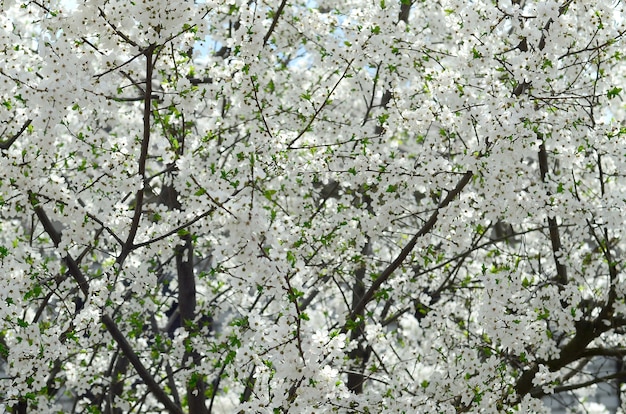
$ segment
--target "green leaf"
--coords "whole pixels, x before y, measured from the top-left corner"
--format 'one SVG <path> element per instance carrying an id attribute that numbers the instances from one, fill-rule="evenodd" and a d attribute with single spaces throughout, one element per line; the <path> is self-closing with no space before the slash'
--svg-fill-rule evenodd
<path id="1" fill-rule="evenodd" d="M 607 92 L 607 95 L 608 99 L 612 99 L 616 97 L 621 93 L 622 89 L 622 88 L 615 87 L 613 88 Z"/>
<path id="2" fill-rule="evenodd" d="M 386 190 L 387 193 L 395 193 L 397 191 L 398 187 L 397 185 L 392 185 L 390 184 Z"/>
<path id="3" fill-rule="evenodd" d="M 557 193 L 563 193 L 564 191 L 564 187 L 562 183 L 559 183 L 557 187 Z"/>
<path id="4" fill-rule="evenodd" d="M 265 190 L 264 192 L 264 196 L 267 200 L 272 201 L 272 197 L 275 193 L 276 195 L 277 190 Z"/>
<path id="5" fill-rule="evenodd" d="M 290 264 L 293 268 L 294 267 L 296 262 L 296 258 L 295 254 L 291 251 L 287 251 L 287 260 Z"/>

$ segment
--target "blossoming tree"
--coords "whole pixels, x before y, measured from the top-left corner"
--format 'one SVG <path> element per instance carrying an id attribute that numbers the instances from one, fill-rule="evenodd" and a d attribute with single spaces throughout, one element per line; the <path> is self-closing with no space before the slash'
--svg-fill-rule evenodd
<path id="1" fill-rule="evenodd" d="M 2 361 L 0 401 L 12 412 L 253 412 L 543 413 L 546 395 L 575 395 L 581 404 L 597 384 L 610 384 L 618 397 L 626 351 L 626 283 L 622 270 L 626 204 L 623 36 L 626 30 L 623 2 L 570 0 L 261 1 L 6 1 L 1 2 L 0 127 L 0 354 Z M 613 361 L 614 371 L 604 375 L 590 368 L 599 360 Z"/>

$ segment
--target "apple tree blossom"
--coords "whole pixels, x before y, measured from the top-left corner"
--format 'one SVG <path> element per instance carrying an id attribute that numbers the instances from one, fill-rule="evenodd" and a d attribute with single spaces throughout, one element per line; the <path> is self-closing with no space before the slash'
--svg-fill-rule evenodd
<path id="1" fill-rule="evenodd" d="M 344 412 L 349 413 L 546 413 L 560 400 L 572 410 L 608 409 L 593 397 L 599 387 L 609 387 L 619 406 L 622 385 L 626 380 L 626 277 L 623 272 L 626 192 L 625 54 L 626 15 L 622 1 L 543 0 L 241 1 L 0 0 L 0 270 L 0 405 L 13 413 L 222 413 Z"/>

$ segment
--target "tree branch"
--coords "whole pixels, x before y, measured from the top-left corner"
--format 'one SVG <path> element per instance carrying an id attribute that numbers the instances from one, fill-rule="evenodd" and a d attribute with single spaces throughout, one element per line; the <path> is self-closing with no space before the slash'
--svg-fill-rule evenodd
<path id="1" fill-rule="evenodd" d="M 556 219 L 553 217 L 548 217 L 549 232 L 553 255 L 553 258 L 555 262 L 557 273 L 557 282 L 559 285 L 559 289 L 566 285 L 568 280 L 567 269 L 562 263 L 558 256 L 562 249 L 562 245 L 558 225 Z M 539 149 L 539 163 L 542 182 L 546 183 L 546 176 L 548 172 L 548 163 L 547 152 L 545 146 L 545 142 L 542 135 L 539 135 L 541 142 Z M 547 195 L 552 195 L 549 191 Z"/>
<path id="2" fill-rule="evenodd" d="M 193 243 L 190 235 L 187 235 L 182 238 L 184 244 L 177 246 L 175 250 L 178 281 L 178 309 L 180 313 L 181 325 L 191 336 L 198 330 L 193 325 L 195 318 L 196 296 L 196 291 L 195 276 L 193 270 Z M 203 414 L 208 413 L 205 401 L 205 384 L 201 377 L 195 381 L 188 382 L 187 387 L 187 398 L 190 412 L 193 413 Z M 195 349 L 191 349 L 190 351 L 185 353 L 185 360 L 190 356 L 192 365 L 197 365 L 201 357 Z"/>
<path id="3" fill-rule="evenodd" d="M 554 394 L 570 391 L 587 387 L 600 383 L 603 383 L 615 379 L 623 377 L 626 375 L 626 371 L 621 371 L 608 375 L 594 378 L 588 381 L 575 384 L 565 385 L 554 388 Z M 531 396 L 535 398 L 541 398 L 550 394 L 546 393 L 540 388 L 536 388 L 531 391 Z"/>
<path id="4" fill-rule="evenodd" d="M 19 131 L 14 135 L 7 140 L 5 141 L 0 142 L 0 149 L 3 150 L 8 150 L 13 143 L 19 138 L 28 127 L 31 123 L 33 121 L 29 119 L 24 123 Z"/>
<path id="5" fill-rule="evenodd" d="M 454 189 L 449 192 L 444 200 L 441 201 L 438 206 L 429 219 L 402 250 L 394 260 L 381 274 L 372 284 L 368 290 L 356 306 L 352 310 L 348 316 L 347 321 L 341 330 L 344 334 L 348 329 L 348 321 L 353 321 L 358 314 L 362 313 L 366 305 L 374 296 L 378 290 L 390 277 L 393 273 L 403 262 L 416 245 L 418 239 L 430 232 L 437 222 L 439 213 L 441 209 L 449 205 L 452 200 L 462 191 L 469 182 L 473 175 L 473 171 L 468 171 L 463 176 Z"/>
<path id="6" fill-rule="evenodd" d="M 150 137 L 151 106 L 152 86 L 152 77 L 154 65 L 152 58 L 156 45 L 150 45 L 144 52 L 146 59 L 146 81 L 144 101 L 143 120 L 143 138 L 141 144 L 138 172 L 142 180 L 142 187 L 137 191 L 136 196 L 135 210 L 127 239 L 116 261 L 121 265 L 124 261 L 132 249 L 134 240 L 138 229 L 142 213 L 142 208 L 144 192 L 144 188 L 146 185 L 146 164 L 148 153 Z"/>
<path id="7" fill-rule="evenodd" d="M 287 2 L 286 0 L 282 0 L 282 1 L 277 10 L 275 13 L 274 18 L 267 33 L 266 34 L 263 40 L 263 46 L 265 46 L 269 40 L 270 37 L 274 30 L 277 25 L 278 21 Z"/>
<path id="8" fill-rule="evenodd" d="M 150 373 L 145 367 L 126 339 L 124 335 L 113 320 L 110 315 L 103 313 L 101 317 L 102 322 L 105 326 L 122 351 L 124 355 L 130 362 L 133 366 L 138 374 L 158 401 L 162 403 L 169 412 L 175 414 L 183 414 L 182 409 L 172 402 L 164 391 L 158 384 Z M 61 240 L 61 233 L 55 229 L 46 213 L 40 205 L 36 205 L 34 209 L 46 232 L 51 238 L 57 247 Z M 65 257 L 70 273 L 74 278 L 79 286 L 84 295 L 88 295 L 89 291 L 89 285 L 86 278 L 70 254 Z"/>

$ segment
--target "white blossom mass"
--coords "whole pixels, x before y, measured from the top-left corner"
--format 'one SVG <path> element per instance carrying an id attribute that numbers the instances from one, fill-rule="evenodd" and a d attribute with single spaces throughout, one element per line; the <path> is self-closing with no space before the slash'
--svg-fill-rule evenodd
<path id="1" fill-rule="evenodd" d="M 626 103 L 625 3 L 617 0 L 301 0 L 178 0 L 0 0 L 0 410 L 15 413 L 588 413 L 625 413 L 626 367 L 626 239 Z"/>

